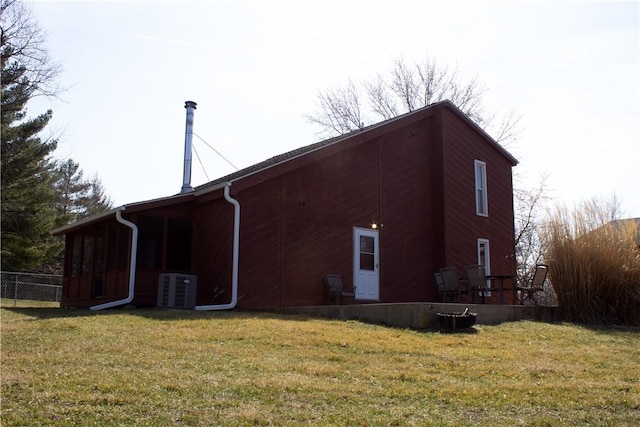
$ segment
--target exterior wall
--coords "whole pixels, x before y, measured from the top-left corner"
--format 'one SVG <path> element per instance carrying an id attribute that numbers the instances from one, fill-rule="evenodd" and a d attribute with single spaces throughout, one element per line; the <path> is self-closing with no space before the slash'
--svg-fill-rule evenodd
<path id="1" fill-rule="evenodd" d="M 490 274 L 515 274 L 514 228 L 511 163 L 502 153 L 488 145 L 482 136 L 470 125 L 448 109 L 441 109 L 443 130 L 444 196 L 444 219 L 446 264 L 459 268 L 460 275 L 464 276 L 464 265 L 477 264 L 477 238 L 489 239 L 490 244 Z M 488 208 L 488 217 L 476 215 L 475 200 L 475 179 L 474 160 L 486 161 Z"/>
<path id="2" fill-rule="evenodd" d="M 440 135 L 440 128 L 430 116 L 367 140 L 362 140 L 320 158 L 305 159 L 305 163 L 281 175 L 272 171 L 273 178 L 248 185 L 235 196 L 242 206 L 240 262 L 240 297 L 239 306 L 249 308 L 314 305 L 326 304 L 326 297 L 323 279 L 326 274 L 341 274 L 346 287 L 350 288 L 353 278 L 353 246 L 352 235 L 354 227 L 369 228 L 373 222 L 380 224 L 380 302 L 437 300 L 438 294 L 432 274 L 444 265 L 443 195 Z"/>
<path id="3" fill-rule="evenodd" d="M 369 228 L 373 222 L 384 225 L 380 230 L 380 302 L 437 301 L 439 297 L 433 274 L 448 264 L 463 267 L 477 262 L 476 241 L 478 237 L 490 239 L 492 273 L 508 273 L 513 271 L 513 213 L 511 189 L 511 163 L 502 153 L 490 146 L 479 132 L 446 108 L 441 113 L 360 140 L 350 141 L 312 153 L 237 182 L 231 187 L 233 195 L 241 204 L 239 307 L 252 309 L 294 306 L 321 305 L 326 303 L 324 276 L 333 273 L 342 275 L 344 285 L 350 289 L 353 278 L 353 227 Z M 475 215 L 474 159 L 486 161 L 488 173 L 489 218 Z"/>
<path id="4" fill-rule="evenodd" d="M 352 271 L 352 230 L 354 226 L 367 227 L 379 217 L 378 191 L 377 140 L 364 144 L 359 144 L 321 159 L 307 158 L 304 164 L 279 176 L 246 188 L 235 196 L 241 205 L 240 270 L 240 307 L 254 308 L 324 304 L 326 299 L 323 281 L 325 274 L 342 274 L 345 286 L 350 286 Z"/>
<path id="5" fill-rule="evenodd" d="M 326 304 L 324 277 L 328 274 L 340 274 L 348 291 L 353 282 L 353 227 L 368 228 L 374 223 L 380 224 L 380 302 L 438 301 L 439 297 L 433 274 L 447 265 L 457 266 L 463 276 L 463 266 L 477 263 L 477 238 L 484 238 L 490 241 L 491 273 L 513 273 L 515 269 L 511 161 L 473 126 L 448 107 L 435 107 L 415 116 L 409 115 L 368 131 L 352 136 L 234 181 L 230 194 L 241 204 L 238 307 L 253 309 Z M 233 238 L 233 206 L 223 198 L 221 189 L 209 193 L 177 200 L 153 202 L 127 207 L 125 218 L 137 224 L 150 216 L 164 222 L 162 236 L 151 248 L 162 251 L 162 263 L 154 262 L 152 268 L 137 267 L 135 305 L 156 305 L 158 275 L 167 271 L 167 225 L 171 220 L 192 222 L 191 263 L 184 271 L 198 276 L 197 305 L 226 304 L 231 297 Z M 92 275 L 73 277 L 65 270 L 62 306 L 87 306 L 126 297 L 128 289 L 128 251 L 131 244 L 113 246 L 115 239 L 107 237 L 106 253 L 124 252 L 127 256 L 125 263 L 105 272 L 102 293 L 99 299 L 92 291 Z M 477 158 L 487 163 L 488 217 L 477 216 L 475 210 L 474 162 Z M 112 217 L 106 222 L 83 227 L 84 234 L 94 236 L 101 225 L 108 224 L 122 228 Z M 67 233 L 67 257 L 71 257 L 70 244 L 76 231 Z"/>
<path id="6" fill-rule="evenodd" d="M 61 307 L 88 307 L 110 301 L 122 299 L 128 296 L 129 276 L 129 255 L 131 244 L 130 229 L 118 223 L 114 217 L 103 221 L 83 227 L 66 235 L 65 256 L 65 266 L 63 276 L 63 291 Z M 153 249 L 162 253 L 160 264 L 152 268 L 138 267 L 136 271 L 136 290 L 133 304 L 144 306 L 154 306 L 157 300 L 158 274 L 167 271 L 166 259 L 167 247 L 166 228 L 169 220 L 179 220 L 192 221 L 192 204 L 183 204 L 147 209 L 136 213 L 123 215 L 124 218 L 138 225 L 141 216 L 157 218 L 164 224 L 160 244 Z M 73 243 L 75 236 L 82 236 L 82 242 L 89 241 L 91 249 L 87 251 L 83 242 L 79 256 L 80 272 L 74 272 Z M 139 237 L 139 256 L 141 246 Z"/>
<path id="7" fill-rule="evenodd" d="M 229 203 L 219 193 L 218 197 L 198 203 L 196 210 L 195 221 L 193 230 L 194 240 L 194 249 L 193 256 L 194 274 L 198 276 L 197 305 L 204 305 L 228 303 L 231 297 L 232 275 L 233 240 L 233 206 Z"/>
<path id="8" fill-rule="evenodd" d="M 438 268 L 441 241 L 438 237 L 438 211 L 440 210 L 439 191 L 441 179 L 439 175 L 440 169 L 434 163 L 434 153 L 437 153 L 437 135 L 432 118 L 428 118 L 386 135 L 382 139 L 380 156 L 381 178 L 381 190 L 380 195 L 382 227 L 380 233 L 382 279 L 380 291 L 381 302 L 420 301 L 433 300 L 437 299 L 437 289 L 434 285 L 433 271 Z"/>
<path id="9" fill-rule="evenodd" d="M 136 287 L 134 300 L 132 304 L 142 306 L 155 306 L 157 303 L 157 295 L 159 274 L 167 272 L 175 272 L 176 270 L 168 268 L 167 261 L 168 246 L 167 235 L 167 225 L 169 220 L 176 220 L 193 221 L 194 217 L 193 206 L 190 202 L 176 205 L 164 206 L 137 212 L 129 217 L 128 219 L 136 224 L 140 225 L 141 217 L 149 217 L 156 218 L 162 225 L 163 229 L 162 236 L 159 237 L 159 244 L 154 249 L 154 251 L 159 251 L 159 264 L 152 267 L 140 266 L 140 258 L 143 252 L 139 225 L 138 259 L 138 266 L 136 269 Z M 191 247 L 192 260 L 191 265 L 178 272 L 191 273 L 194 271 L 194 264 L 193 260 L 195 252 L 193 248 L 193 240 Z M 128 290 L 128 279 L 126 288 L 122 298 L 126 297 Z"/>
<path id="10" fill-rule="evenodd" d="M 128 259 L 122 260 L 118 258 L 117 251 L 118 239 L 125 240 L 126 247 L 130 247 L 130 238 L 126 228 L 117 223 L 115 219 L 110 219 L 75 231 L 66 235 L 64 261 L 62 307 L 87 307 L 103 302 L 122 298 L 127 295 L 128 269 Z M 73 254 L 74 240 L 79 244 L 76 255 Z M 101 279 L 102 286 L 96 286 L 96 279 Z M 100 246 L 104 249 L 96 253 L 96 246 Z M 90 251 L 84 250 L 87 244 L 91 247 Z M 102 243 L 98 245 L 100 239 Z"/>

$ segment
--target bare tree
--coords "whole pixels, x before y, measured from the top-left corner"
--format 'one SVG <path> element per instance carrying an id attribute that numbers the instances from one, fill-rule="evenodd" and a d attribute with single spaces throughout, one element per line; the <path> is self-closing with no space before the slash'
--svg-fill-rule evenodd
<path id="1" fill-rule="evenodd" d="M 19 0 L 0 0 L 0 44 L 2 48 L 2 55 L 5 66 L 4 72 L 10 71 L 14 67 L 18 67 L 25 72 L 21 76 L 20 84 L 26 86 L 31 97 L 39 95 L 55 96 L 62 90 L 56 81 L 61 69 L 61 65 L 53 61 L 45 47 L 46 35 L 38 25 L 30 10 Z"/>
<path id="2" fill-rule="evenodd" d="M 381 76 L 378 76 L 377 80 L 373 82 L 365 82 L 364 85 L 366 91 L 369 97 L 372 107 L 373 112 L 381 117 L 385 120 L 387 120 L 400 115 L 400 111 L 396 105 L 396 102 L 392 94 L 389 90 L 387 84 Z"/>
<path id="3" fill-rule="evenodd" d="M 514 211 L 515 233 L 515 248 L 517 275 L 521 277 L 527 277 L 534 270 L 535 266 L 543 261 L 543 249 L 538 228 L 544 214 L 544 209 L 548 200 L 546 193 L 546 184 L 547 176 L 542 176 L 535 189 L 526 189 L 514 188 Z"/>
<path id="4" fill-rule="evenodd" d="M 321 126 L 329 132 L 338 135 L 344 134 L 354 130 L 361 129 L 363 125 L 360 108 L 361 107 L 359 93 L 355 84 L 350 80 L 346 87 L 330 90 L 324 93 L 320 92 L 318 96 L 320 104 L 323 114 L 314 117 L 308 116 L 309 120 Z"/>
<path id="5" fill-rule="evenodd" d="M 466 81 L 461 78 L 458 69 L 439 65 L 435 59 L 427 57 L 423 62 L 409 64 L 401 58 L 395 60 L 388 76 L 378 75 L 376 79 L 364 82 L 358 87 L 350 80 L 345 88 L 333 89 L 318 93 L 319 109 L 314 115 L 306 115 L 309 122 L 319 125 L 326 136 L 340 135 L 364 128 L 364 122 L 371 123 L 390 119 L 443 100 L 448 99 L 499 143 L 505 146 L 513 145 L 522 131 L 519 125 L 521 116 L 512 111 L 497 119 L 497 114 L 485 111 L 483 96 L 487 89 L 475 78 Z M 514 188 L 514 212 L 516 251 L 516 267 L 518 275 L 526 276 L 531 267 L 542 260 L 542 245 L 538 235 L 538 228 L 547 199 L 546 192 L 546 177 L 542 177 L 537 187 L 532 189 Z"/>
<path id="6" fill-rule="evenodd" d="M 360 129 L 364 126 L 364 122 L 371 123 L 396 117 L 442 100 L 448 99 L 469 117 L 490 134 L 494 134 L 497 141 L 503 144 L 508 144 L 515 141 L 520 131 L 518 125 L 520 117 L 513 112 L 503 117 L 498 126 L 494 125 L 495 115 L 489 114 L 485 111 L 482 98 L 487 89 L 477 81 L 477 77 L 463 82 L 457 68 L 442 67 L 434 59 L 427 57 L 425 61 L 409 64 L 400 58 L 395 60 L 388 76 L 378 76 L 374 81 L 366 81 L 357 86 L 350 80 L 346 87 L 327 90 L 318 94 L 319 111 L 305 117 L 312 123 L 319 125 L 325 135 L 330 136 L 343 134 Z"/>

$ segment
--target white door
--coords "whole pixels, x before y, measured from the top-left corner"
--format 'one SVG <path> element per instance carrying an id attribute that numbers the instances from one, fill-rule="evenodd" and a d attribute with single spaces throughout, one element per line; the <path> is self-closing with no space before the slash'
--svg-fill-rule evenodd
<path id="1" fill-rule="evenodd" d="M 355 299 L 379 301 L 379 236 L 378 231 L 370 229 L 358 228 L 354 228 L 354 264 L 354 273 Z"/>

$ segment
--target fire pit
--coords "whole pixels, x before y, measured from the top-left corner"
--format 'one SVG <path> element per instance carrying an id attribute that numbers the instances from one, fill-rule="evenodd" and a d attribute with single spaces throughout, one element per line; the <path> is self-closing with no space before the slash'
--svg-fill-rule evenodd
<path id="1" fill-rule="evenodd" d="M 477 313 L 470 313 L 468 309 L 463 312 L 453 312 L 445 313 L 439 312 L 437 313 L 439 321 L 440 328 L 448 331 L 452 331 L 469 328 L 475 324 L 476 322 Z"/>

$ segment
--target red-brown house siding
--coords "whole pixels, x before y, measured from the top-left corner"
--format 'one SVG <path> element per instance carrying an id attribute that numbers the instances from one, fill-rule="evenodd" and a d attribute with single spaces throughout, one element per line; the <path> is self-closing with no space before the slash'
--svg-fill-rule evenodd
<path id="1" fill-rule="evenodd" d="M 86 307 L 105 301 L 119 299 L 122 294 L 126 295 L 128 276 L 128 259 L 124 259 L 123 263 L 117 259 L 116 243 L 118 239 L 124 239 L 124 245 L 130 247 L 130 238 L 128 229 L 116 222 L 115 218 L 111 218 L 66 234 L 65 239 L 64 269 L 63 276 L 63 291 L 61 301 L 61 307 Z M 103 257 L 103 273 L 99 275 L 102 279 L 102 290 L 97 296 L 94 281 L 97 272 L 96 257 L 95 253 L 98 239 L 102 239 Z M 76 237 L 80 246 L 78 253 L 79 257 L 76 261 L 79 265 L 77 272 L 73 273 L 74 258 L 72 253 Z M 92 249 L 88 255 L 84 249 L 87 240 Z"/>
<path id="2" fill-rule="evenodd" d="M 233 247 L 233 206 L 223 198 L 219 190 L 216 198 L 206 196 L 206 201 L 199 202 L 196 207 L 196 212 L 193 230 L 194 243 L 193 260 L 193 273 L 198 277 L 197 298 L 198 304 L 204 305 L 228 303 L 231 297 L 232 283 Z"/>
<path id="3" fill-rule="evenodd" d="M 381 278 L 380 297 L 383 302 L 415 301 L 423 301 L 435 296 L 431 285 L 433 278 L 431 268 L 437 259 L 437 249 L 432 238 L 434 218 L 434 189 L 431 185 L 433 177 L 431 169 L 434 143 L 431 119 L 428 118 L 386 135 L 382 140 L 380 156 L 381 178 L 381 189 L 380 193 L 381 215 L 380 221 L 383 225 L 380 232 L 381 258 Z"/>
<path id="4" fill-rule="evenodd" d="M 65 270 L 63 276 L 63 291 L 61 307 L 87 307 L 127 297 L 129 290 L 129 270 L 131 239 L 131 230 L 118 222 L 113 216 L 109 218 L 66 233 L 65 258 Z M 136 268 L 136 289 L 133 304 L 144 306 L 156 305 L 159 274 L 167 271 L 166 259 L 167 245 L 167 225 L 170 220 L 193 221 L 192 203 L 181 203 L 164 206 L 152 202 L 145 206 L 132 206 L 123 213 L 123 218 L 138 225 L 141 217 L 157 218 L 163 225 L 162 242 L 156 249 L 162 252 L 161 263 L 157 268 Z M 77 234 L 91 241 L 92 250 L 87 270 L 76 276 L 71 274 L 71 267 L 73 240 Z M 102 292 L 96 296 L 94 280 L 97 274 L 98 258 L 101 258 L 105 266 L 102 284 Z M 99 237 L 104 239 L 102 257 L 97 256 L 96 248 Z M 123 257 L 122 261 L 110 260 L 110 256 Z M 109 268 L 112 262 L 117 262 L 117 268 Z M 85 254 L 82 254 L 82 263 L 85 264 Z M 117 254 L 121 249 L 125 254 Z"/>
<path id="5" fill-rule="evenodd" d="M 124 218 L 137 224 L 150 217 L 163 224 L 161 241 L 162 263 L 154 262 L 152 268 L 137 267 L 135 305 L 156 305 L 158 275 L 167 271 L 168 229 L 170 221 L 186 221 L 192 223 L 191 260 L 181 270 L 198 276 L 197 305 L 224 304 L 230 302 L 232 285 L 234 206 L 224 199 L 222 185 L 231 181 L 230 193 L 240 204 L 238 307 L 252 309 L 326 304 L 326 292 L 323 279 L 327 274 L 341 274 L 346 287 L 351 290 L 353 275 L 354 228 L 370 228 L 372 223 L 379 224 L 379 302 L 436 301 L 439 297 L 433 274 L 449 264 L 460 268 L 477 262 L 477 238 L 486 238 L 490 241 L 491 273 L 512 273 L 514 269 L 513 207 L 510 169 L 516 162 L 449 104 L 445 102 L 398 118 L 378 126 L 288 153 L 198 188 L 194 193 L 130 205 L 122 208 Z M 88 306 L 127 297 L 128 288 L 128 263 L 106 275 L 102 297 L 92 296 L 90 278 L 65 275 L 63 305 Z M 476 159 L 486 162 L 489 217 L 482 217 L 475 214 L 474 163 Z M 80 232 L 90 236 L 106 223 L 131 232 L 112 217 L 67 229 L 67 258 L 74 234 Z M 118 250 L 127 249 L 127 262 L 130 243 L 119 245 Z"/>
<path id="6" fill-rule="evenodd" d="M 511 169 L 512 163 L 497 148 L 493 148 L 470 124 L 449 109 L 442 109 L 443 121 L 443 152 L 445 203 L 445 219 L 446 261 L 448 265 L 459 267 L 461 274 L 463 266 L 477 263 L 477 238 L 489 239 L 490 244 L 490 258 L 491 274 L 511 274 L 515 273 L 513 205 Z M 488 217 L 477 215 L 475 205 L 475 187 L 474 164 L 475 159 L 486 163 L 488 206 Z"/>
<path id="7" fill-rule="evenodd" d="M 285 306 L 323 304 L 326 300 L 323 276 L 330 273 L 342 274 L 348 285 L 352 274 L 352 230 L 353 226 L 368 227 L 378 216 L 378 194 L 377 141 L 373 141 L 340 151 L 319 161 L 310 161 L 298 168 L 245 189 L 234 195 L 241 205 L 240 268 L 239 278 L 240 282 L 239 306 L 255 308 Z"/>
<path id="8" fill-rule="evenodd" d="M 234 196 L 242 205 L 240 248 L 240 294 L 239 306 L 247 308 L 323 304 L 326 299 L 322 278 L 329 273 L 341 274 L 346 284 L 351 286 L 353 271 L 353 227 L 370 227 L 373 222 L 380 224 L 380 302 L 435 300 L 438 296 L 432 275 L 445 262 L 441 221 L 443 208 L 442 166 L 436 163 L 443 149 L 436 139 L 441 134 L 430 116 L 369 140 L 363 140 L 316 160 L 312 158 L 298 159 L 300 166 L 278 175 L 276 170 L 270 171 L 270 179 L 247 186 Z"/>
<path id="9" fill-rule="evenodd" d="M 167 263 L 168 244 L 167 235 L 167 229 L 168 221 L 173 220 L 194 221 L 194 210 L 193 199 L 187 203 L 183 203 L 166 206 L 161 206 L 136 212 L 136 209 L 130 209 L 135 212 L 126 218 L 135 224 L 139 224 L 142 217 L 149 217 L 157 219 L 162 225 L 162 233 L 160 246 L 155 248 L 155 250 L 160 250 L 158 266 L 149 268 L 139 267 L 136 268 L 135 296 L 132 302 L 134 305 L 149 306 L 155 306 L 157 303 L 157 295 L 159 274 L 167 272 L 174 272 L 174 270 L 169 269 Z M 194 264 L 194 246 L 192 238 L 191 243 L 191 249 L 192 257 L 190 266 L 179 272 L 188 273 L 193 272 Z M 141 255 L 141 236 L 139 232 L 138 245 L 138 259 Z M 128 276 L 125 291 L 121 298 L 126 297 L 128 292 Z M 195 225 L 192 229 L 192 236 L 194 232 Z"/>

